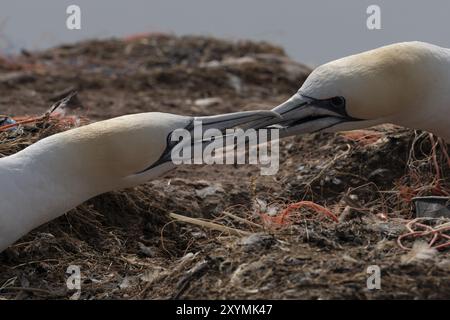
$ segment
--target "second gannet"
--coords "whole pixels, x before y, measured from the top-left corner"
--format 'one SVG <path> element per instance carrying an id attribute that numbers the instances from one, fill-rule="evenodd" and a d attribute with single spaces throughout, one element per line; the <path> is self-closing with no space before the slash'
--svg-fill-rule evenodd
<path id="1" fill-rule="evenodd" d="M 330 62 L 315 69 L 306 80 L 296 94 L 273 110 L 282 115 L 282 121 L 262 121 L 258 127 L 266 126 L 277 122 L 280 128 L 280 137 L 319 131 L 333 132 L 359 129 L 385 123 L 390 123 L 416 129 L 426 130 L 443 138 L 448 144 L 450 140 L 450 50 L 422 42 L 404 42 L 390 45 Z M 258 126 L 253 122 L 252 127 Z"/>

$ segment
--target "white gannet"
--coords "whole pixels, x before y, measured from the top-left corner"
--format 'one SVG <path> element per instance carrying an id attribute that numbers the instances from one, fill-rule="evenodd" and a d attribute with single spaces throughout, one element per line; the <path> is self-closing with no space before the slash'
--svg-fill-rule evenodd
<path id="1" fill-rule="evenodd" d="M 34 228 L 63 214 L 85 201 L 95 196 L 108 191 L 135 186 L 157 177 L 175 167 L 171 160 L 171 150 L 178 144 L 168 139 L 174 130 L 182 128 L 192 130 L 194 121 L 201 121 L 203 132 L 212 127 L 223 131 L 227 129 L 260 119 L 268 119 L 278 115 L 271 111 L 248 111 L 221 115 L 202 117 L 192 117 L 161 113 L 145 113 L 128 115 L 94 123 L 53 135 L 41 140 L 17 153 L 0 159 L 0 252 Z"/>
<path id="2" fill-rule="evenodd" d="M 390 123 L 416 129 L 426 130 L 450 142 L 450 49 L 443 48 L 423 42 L 407 42 L 390 45 L 344 58 L 321 65 L 313 71 L 296 94 L 273 110 L 282 115 L 282 121 L 268 121 L 258 124 L 248 124 L 252 127 L 261 127 L 277 122 L 280 128 L 280 137 L 320 131 L 333 132 L 359 129 L 383 123 Z"/>

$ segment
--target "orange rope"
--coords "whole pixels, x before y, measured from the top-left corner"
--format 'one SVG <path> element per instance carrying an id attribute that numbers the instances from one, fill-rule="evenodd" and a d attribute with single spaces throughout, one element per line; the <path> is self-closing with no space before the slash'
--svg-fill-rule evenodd
<path id="1" fill-rule="evenodd" d="M 446 143 L 440 138 L 439 137 L 439 142 L 443 151 L 443 153 L 446 159 L 448 167 L 450 167 L 450 157 L 448 153 L 448 149 Z"/>
<path id="2" fill-rule="evenodd" d="M 85 120 L 88 119 L 84 117 L 72 116 L 62 116 L 56 113 L 52 114 L 47 113 L 41 116 L 27 117 L 14 117 L 13 120 L 17 121 L 14 123 L 8 124 L 1 126 L 0 127 L 0 132 L 5 131 L 9 129 L 17 126 L 36 122 L 51 118 L 54 119 L 58 119 L 59 123 L 69 125 L 75 125 L 77 119 L 81 120 Z"/>
<path id="3" fill-rule="evenodd" d="M 439 143 L 439 141 L 435 141 L 433 134 L 429 133 L 429 138 L 431 142 L 432 148 L 432 153 L 431 157 L 434 168 L 436 173 L 435 180 L 433 188 L 433 191 L 438 194 L 448 196 L 450 195 L 447 191 L 442 188 L 441 183 L 441 171 L 437 158 L 436 146 L 437 147 Z"/>
<path id="4" fill-rule="evenodd" d="M 344 137 L 346 139 L 352 141 L 354 141 L 364 146 L 365 146 L 373 144 L 383 137 L 383 133 L 372 130 L 362 129 L 360 130 L 356 130 L 345 132 L 340 133 L 340 135 Z"/>
<path id="5" fill-rule="evenodd" d="M 433 248 L 438 250 L 450 247 L 450 235 L 443 232 L 450 231 L 450 224 L 447 223 L 440 226 L 434 227 L 428 225 L 420 222 L 421 221 L 429 221 L 434 219 L 432 218 L 417 218 L 410 221 L 406 224 L 406 228 L 409 229 L 407 233 L 401 235 L 397 238 L 397 242 L 400 247 L 405 250 L 410 250 L 412 249 L 403 245 L 402 240 L 406 238 L 417 238 L 422 237 L 433 236 L 432 237 L 428 244 L 430 248 Z M 446 242 L 439 244 L 435 244 L 442 239 L 446 240 Z"/>
<path id="6" fill-rule="evenodd" d="M 46 114 L 46 115 L 35 117 L 33 117 L 27 118 L 23 120 L 19 120 L 14 123 L 10 124 L 5 124 L 7 125 L 0 126 L 0 131 L 4 131 L 17 126 L 20 125 L 37 122 L 38 121 L 46 119 L 46 118 L 50 116 Z"/>
<path id="7" fill-rule="evenodd" d="M 335 222 L 338 223 L 339 221 L 336 215 L 335 215 L 328 209 L 313 202 L 309 201 L 302 201 L 295 203 L 291 204 L 279 214 L 273 217 L 263 213 L 262 217 L 264 221 L 279 225 L 285 225 L 287 218 L 291 215 L 291 211 L 305 207 L 311 209 L 317 213 L 321 213 L 330 218 Z"/>

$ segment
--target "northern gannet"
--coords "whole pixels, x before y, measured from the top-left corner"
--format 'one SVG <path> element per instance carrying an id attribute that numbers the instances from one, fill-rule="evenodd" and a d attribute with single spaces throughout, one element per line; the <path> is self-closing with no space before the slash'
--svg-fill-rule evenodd
<path id="1" fill-rule="evenodd" d="M 252 127 L 262 127 L 277 123 L 280 128 L 280 137 L 320 131 L 333 132 L 359 129 L 385 123 L 390 123 L 416 129 L 426 130 L 450 142 L 450 49 L 443 48 L 423 42 L 404 42 L 390 45 L 333 61 L 318 67 L 311 73 L 297 93 L 285 102 L 272 110 L 283 116 L 281 121 L 272 120 L 249 124 Z"/>
<path id="2" fill-rule="evenodd" d="M 202 117 L 192 117 L 161 113 L 145 113 L 128 115 L 94 123 L 53 135 L 41 140 L 17 153 L 0 159 L 0 252 L 31 230 L 65 213 L 88 199 L 105 192 L 135 186 L 157 177 L 175 167 L 171 159 L 171 150 L 178 144 L 168 140 L 174 130 L 184 128 L 191 131 L 194 121 L 201 121 L 203 132 L 212 127 L 223 131 L 227 129 L 260 119 L 268 119 L 278 115 L 271 111 L 247 111 L 221 115 Z"/>

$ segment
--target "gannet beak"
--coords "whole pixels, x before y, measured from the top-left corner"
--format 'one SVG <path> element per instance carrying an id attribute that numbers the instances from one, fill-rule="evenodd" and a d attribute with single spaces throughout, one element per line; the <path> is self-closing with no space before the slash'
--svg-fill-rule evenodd
<path id="1" fill-rule="evenodd" d="M 184 143 L 188 143 L 192 145 L 197 144 L 203 144 L 211 141 L 211 138 L 204 138 L 203 135 L 208 129 L 218 129 L 222 134 L 221 138 L 225 137 L 226 129 L 230 129 L 232 128 L 246 125 L 245 130 L 252 127 L 247 125 L 248 123 L 272 122 L 274 118 L 281 122 L 281 116 L 276 112 L 269 110 L 258 110 L 254 111 L 247 111 L 232 113 L 211 116 L 193 117 L 191 122 L 184 128 L 176 128 L 167 138 L 168 143 L 160 158 L 148 168 L 136 173 L 141 174 L 155 167 L 168 162 L 172 161 L 171 154 L 172 150 L 176 147 L 182 147 L 183 143 L 179 143 L 177 140 L 171 141 L 171 136 L 176 130 L 181 129 L 187 130 L 191 132 L 195 131 L 195 126 L 201 123 L 201 136 L 198 138 L 195 137 L 195 133 L 193 133 L 193 140 L 185 141 Z"/>
<path id="2" fill-rule="evenodd" d="M 203 131 L 205 131 L 212 128 L 217 129 L 223 132 L 227 129 L 242 126 L 250 123 L 271 122 L 273 121 L 274 123 L 282 120 L 281 116 L 275 111 L 267 110 L 258 110 L 254 111 L 246 111 L 226 114 L 210 116 L 194 117 L 194 121 L 201 122 Z M 245 128 L 251 128 L 251 126 L 245 126 Z"/>
<path id="3" fill-rule="evenodd" d="M 356 121 L 360 120 L 351 117 L 346 113 L 345 106 L 345 99 L 341 97 L 337 97 L 329 99 L 320 100 L 305 96 L 299 93 L 297 93 L 289 99 L 272 110 L 281 115 L 281 120 L 272 119 L 265 121 L 260 121 L 248 124 L 255 128 L 269 127 L 270 128 L 279 128 L 280 132 L 280 137 L 284 137 L 293 135 L 323 131 L 343 122 Z"/>

